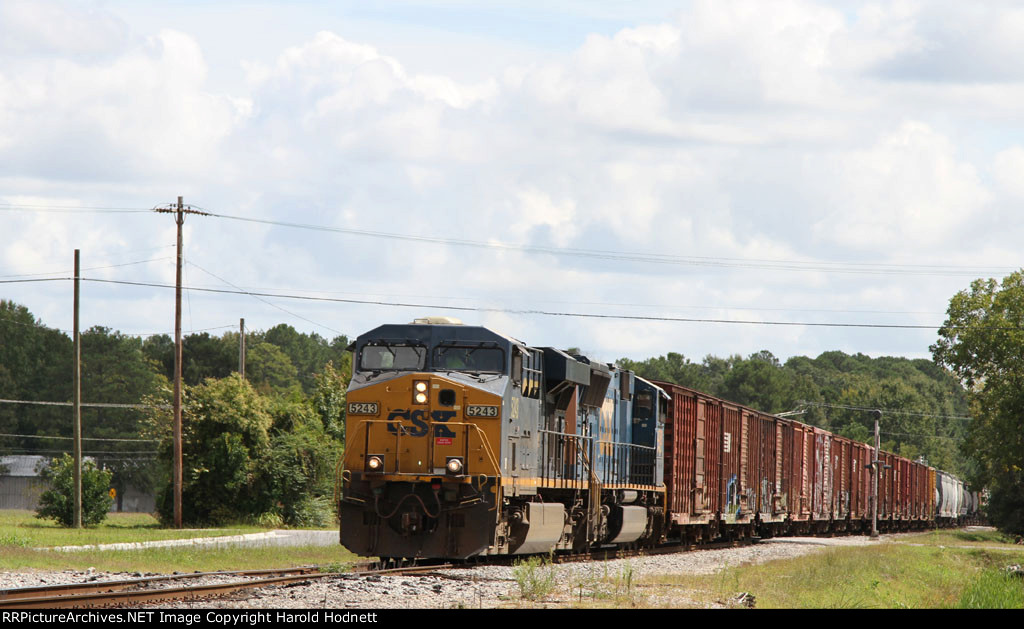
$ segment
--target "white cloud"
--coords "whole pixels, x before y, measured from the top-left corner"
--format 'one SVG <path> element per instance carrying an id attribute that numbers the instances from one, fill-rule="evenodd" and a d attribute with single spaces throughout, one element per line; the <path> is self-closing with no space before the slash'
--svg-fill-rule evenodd
<path id="1" fill-rule="evenodd" d="M 0 7 L 0 31 L 4 35 L 0 40 L 0 56 L 7 54 L 21 56 L 54 55 L 58 56 L 79 55 L 91 57 L 116 53 L 124 46 L 128 31 L 127 25 L 120 19 L 109 12 L 69 2 L 50 2 L 43 0 L 6 0 Z"/>
<path id="2" fill-rule="evenodd" d="M 956 237 L 958 228 L 968 223 L 992 196 L 983 185 L 973 165 L 958 158 L 956 148 L 948 139 L 921 122 L 906 122 L 895 132 L 881 139 L 872 148 L 841 155 L 830 161 L 822 175 L 830 189 L 826 200 L 828 211 L 824 218 L 815 224 L 814 231 L 822 239 L 867 251 L 931 249 Z"/>
<path id="3" fill-rule="evenodd" d="M 648 310 L 743 319 L 822 317 L 826 309 L 940 310 L 962 277 L 920 282 L 915 278 L 765 270 L 756 260 L 886 261 L 891 256 L 907 262 L 1012 263 L 1021 231 L 989 208 L 1010 208 L 1023 195 L 1024 152 L 1012 144 L 1024 85 L 988 66 L 996 54 L 956 66 L 956 81 L 924 80 L 957 50 L 1015 51 L 1016 11 L 1011 5 L 969 10 L 939 4 L 901 1 L 855 5 L 797 0 L 696 0 L 670 19 L 590 35 L 565 54 L 538 49 L 527 61 L 474 83 L 456 80 L 486 67 L 486 37 L 475 33 L 472 73 L 447 64 L 433 68 L 362 37 L 323 30 L 252 59 L 234 59 L 246 79 L 230 95 L 210 80 L 233 69 L 210 66 L 209 44 L 182 24 L 140 34 L 118 16 L 63 4 L 5 3 L 0 20 L 0 172 L 3 199 L 90 205 L 167 202 L 168 189 L 214 212 L 434 237 L 688 256 L 698 263 L 664 265 L 411 243 L 190 218 L 187 238 L 192 259 L 238 284 L 430 297 L 434 302 L 612 311 L 616 304 L 647 304 Z M 553 320 L 479 312 L 461 319 L 492 322 L 529 342 L 589 346 L 610 359 L 675 350 L 692 357 L 769 349 L 783 358 L 796 348 L 885 347 L 885 342 L 845 330 Z M 0 216 L 17 238 L 5 252 L 4 265 L 27 273 L 77 245 L 157 243 L 150 229 L 94 216 L 97 229 L 52 228 L 58 220 L 11 221 Z M 385 319 L 405 322 L 415 313 L 349 305 L 301 312 L 352 333 Z M 214 325 L 237 320 L 240 309 L 257 309 L 272 325 L 287 316 L 258 302 L 204 302 Z M 928 342 L 905 335 L 893 342 L 894 351 L 922 351 Z M 966 45 L 997 24 L 994 42 Z M 699 264 L 709 258 L 742 264 L 729 268 Z M 952 33 L 961 14 L 966 34 Z"/>
<path id="4" fill-rule="evenodd" d="M 116 179 L 172 175 L 201 176 L 216 165 L 219 144 L 248 113 L 248 101 L 210 93 L 205 86 L 206 68 L 199 45 L 188 34 L 167 30 L 129 47 L 116 57 L 93 60 L 66 57 L 31 59 L 8 64 L 0 82 L 0 158 L 9 164 L 8 172 L 45 176 L 56 180 L 83 178 Z"/>
<path id="5" fill-rule="evenodd" d="M 993 169 L 996 181 L 1005 192 L 1016 199 L 1024 199 L 1024 149 L 1020 146 L 1014 146 L 996 154 L 994 160 Z"/>

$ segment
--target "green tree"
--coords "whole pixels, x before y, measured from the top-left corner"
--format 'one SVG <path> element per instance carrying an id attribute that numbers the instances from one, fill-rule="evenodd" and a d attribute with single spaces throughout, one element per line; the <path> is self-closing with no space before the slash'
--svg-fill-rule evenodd
<path id="1" fill-rule="evenodd" d="M 780 363 L 776 357 L 766 350 L 751 355 L 747 360 L 733 360 L 732 368 L 722 374 L 717 394 L 722 397 L 769 413 L 780 413 L 796 409 L 801 401 L 817 401 L 820 397 L 815 387 L 808 377 L 793 373 Z"/>
<path id="2" fill-rule="evenodd" d="M 341 443 L 325 432 L 319 416 L 308 403 L 280 401 L 272 409 L 275 425 L 270 456 L 270 468 L 272 491 L 278 512 L 284 523 L 293 526 L 322 526 L 329 523 L 334 514 L 333 499 L 336 464 L 342 452 Z"/>
<path id="3" fill-rule="evenodd" d="M 270 489 L 269 460 L 271 449 L 270 431 L 274 420 L 271 413 L 270 403 L 236 373 L 220 380 L 209 379 L 197 387 L 188 387 L 182 422 L 183 485 L 182 489 L 183 521 L 193 524 L 218 523 L 237 521 L 259 516 L 272 510 L 274 502 Z M 172 416 L 169 410 L 157 409 L 150 414 L 154 423 L 148 433 L 162 435 L 164 461 L 170 461 Z M 158 498 L 158 511 L 165 522 L 173 519 L 173 489 L 169 484 Z"/>
<path id="4" fill-rule="evenodd" d="M 989 515 L 997 526 L 1008 532 L 1024 535 L 1024 271 L 1018 271 L 1004 278 L 1001 283 L 994 279 L 973 281 L 968 290 L 960 291 L 951 299 L 945 323 L 939 331 L 939 339 L 931 348 L 935 363 L 950 369 L 969 391 L 974 420 L 970 425 L 964 447 L 977 464 L 969 479 L 975 487 L 988 487 L 991 492 Z"/>
<path id="5" fill-rule="evenodd" d="M 710 382 L 702 365 L 698 363 L 693 363 L 682 354 L 670 352 L 664 356 L 649 359 L 642 361 L 634 361 L 624 358 L 617 361 L 620 367 L 631 370 L 646 379 L 670 382 L 680 385 L 700 390 L 710 390 Z"/>
<path id="6" fill-rule="evenodd" d="M 166 378 L 159 373 L 157 365 L 146 356 L 140 339 L 98 326 L 88 330 L 82 334 L 82 396 L 87 402 L 122 404 L 138 404 L 143 398 L 169 386 Z M 144 492 L 154 489 L 156 443 L 110 441 L 88 447 L 102 467 L 113 472 L 113 484 L 120 499 L 130 485 Z M 143 415 L 137 408 L 83 408 L 82 417 L 84 436 L 95 439 L 138 439 Z"/>
<path id="7" fill-rule="evenodd" d="M 315 375 L 316 387 L 311 401 L 314 409 L 319 416 L 323 430 L 333 438 L 343 443 L 345 438 L 345 410 L 347 387 L 347 377 L 334 368 L 333 362 L 328 362 L 320 373 Z"/>
<path id="8" fill-rule="evenodd" d="M 248 348 L 247 353 L 246 378 L 263 394 L 274 392 L 281 394 L 301 391 L 301 385 L 298 376 L 298 372 L 288 356 L 279 348 L 271 343 L 259 342 Z"/>
<path id="9" fill-rule="evenodd" d="M 66 453 L 59 459 L 53 459 L 50 465 L 41 472 L 41 476 L 50 486 L 40 497 L 36 518 L 53 519 L 65 527 L 74 526 L 74 459 Z M 113 502 L 109 492 L 112 473 L 105 470 L 98 469 L 93 461 L 87 459 L 83 461 L 81 478 L 82 498 L 81 518 L 83 526 L 95 526 L 104 520 Z"/>
<path id="10" fill-rule="evenodd" d="M 0 397 L 7 399 L 50 401 L 71 401 L 72 340 L 61 331 L 44 327 L 25 307 L 9 301 L 0 300 Z M 0 404 L 0 433 L 26 435 L 70 436 L 71 414 L 69 408 L 54 406 Z M 0 446 L 26 450 L 61 447 L 62 441 L 49 442 L 23 437 L 0 437 Z"/>

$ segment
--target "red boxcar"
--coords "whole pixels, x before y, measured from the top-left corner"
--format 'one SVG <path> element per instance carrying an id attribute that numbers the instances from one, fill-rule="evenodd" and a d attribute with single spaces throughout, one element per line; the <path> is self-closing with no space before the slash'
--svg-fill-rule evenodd
<path id="1" fill-rule="evenodd" d="M 671 383 L 657 382 L 670 396 L 665 428 L 665 473 L 667 524 L 672 533 L 692 539 L 719 535 L 721 525 L 750 533 L 756 521 L 762 534 L 838 530 L 868 530 L 872 515 L 872 479 L 870 467 L 874 451 L 872 447 L 793 420 L 772 416 Z M 924 465 L 883 451 L 879 456 L 884 468 L 879 480 L 879 521 L 888 525 L 881 528 L 906 528 L 912 520 L 934 519 L 934 472 Z"/>

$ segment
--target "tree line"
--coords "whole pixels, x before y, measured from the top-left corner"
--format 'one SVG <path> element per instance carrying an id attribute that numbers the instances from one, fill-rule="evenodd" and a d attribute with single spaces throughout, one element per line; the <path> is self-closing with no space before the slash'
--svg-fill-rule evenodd
<path id="1" fill-rule="evenodd" d="M 873 419 L 864 409 L 882 409 L 882 448 L 960 475 L 975 487 L 991 491 L 990 516 L 1002 529 L 1024 535 L 1024 271 L 1002 279 L 977 280 L 953 297 L 936 343 L 930 347 L 933 360 L 826 352 L 814 358 L 797 356 L 782 362 L 766 350 L 747 356 L 707 357 L 696 363 L 680 353 L 618 363 L 646 378 L 673 382 L 770 413 L 798 411 L 797 419 L 864 442 L 871 441 Z M 345 335 L 328 339 L 283 325 L 247 334 L 246 379 L 238 376 L 238 332 L 189 334 L 184 337 L 185 496 L 190 524 L 252 518 L 298 524 L 330 516 L 334 466 L 343 450 L 345 384 L 352 373 Z M 87 442 L 86 452 L 112 473 L 115 489 L 129 484 L 158 491 L 158 510 L 168 516 L 170 449 L 170 380 L 173 368 L 173 342 L 167 334 L 141 338 L 96 326 L 82 333 L 83 401 L 148 404 L 146 409 L 84 408 L 85 437 L 147 441 Z M 0 398 L 11 400 L 70 401 L 72 341 L 66 333 L 43 326 L 24 306 L 0 299 Z M 71 410 L 67 407 L 0 403 L 0 454 L 57 454 L 70 450 L 70 442 L 36 437 L 71 437 Z"/>
<path id="2" fill-rule="evenodd" d="M 343 449 L 345 387 L 351 371 L 345 335 L 329 339 L 281 324 L 264 331 L 246 332 L 246 380 L 238 376 L 239 332 L 186 334 L 183 339 L 184 425 L 183 445 L 185 462 L 183 496 L 189 509 L 185 521 L 196 524 L 249 520 L 296 525 L 317 524 L 333 516 L 334 467 Z M 157 494 L 157 509 L 162 518 L 172 520 L 170 481 L 171 441 L 171 386 L 174 364 L 174 342 L 168 334 L 141 338 L 98 326 L 81 333 L 82 401 L 88 403 L 133 404 L 142 408 L 82 408 L 83 453 L 112 474 L 111 484 L 120 498 L 129 485 Z M 62 331 L 46 327 L 24 306 L 0 299 L 0 400 L 70 403 L 72 396 L 72 338 Z M 53 459 L 71 450 L 72 410 L 69 406 L 0 402 L 0 454 L 39 454 Z"/>
<path id="3" fill-rule="evenodd" d="M 923 458 L 929 465 L 963 476 L 970 472 L 970 461 L 958 447 L 965 438 L 970 421 L 967 392 L 953 375 L 928 360 L 891 357 L 872 358 L 862 354 L 850 355 L 840 351 L 825 352 L 815 358 L 795 356 L 782 363 L 770 351 L 760 351 L 745 358 L 737 355 L 726 358 L 707 356 L 698 364 L 675 352 L 641 361 L 620 359 L 619 364 L 648 379 L 672 382 L 708 393 L 714 396 L 772 414 L 796 412 L 791 418 L 861 442 L 873 443 L 873 417 L 867 409 L 882 409 L 881 442 L 883 449 L 911 459 Z"/>

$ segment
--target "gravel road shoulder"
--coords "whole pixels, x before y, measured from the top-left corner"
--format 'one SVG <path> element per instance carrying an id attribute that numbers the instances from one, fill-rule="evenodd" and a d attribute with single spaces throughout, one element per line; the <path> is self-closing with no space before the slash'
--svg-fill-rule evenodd
<path id="1" fill-rule="evenodd" d="M 776 538 L 749 546 L 612 560 L 572 563 L 546 567 L 556 584 L 554 594 L 538 602 L 524 601 L 512 566 L 489 566 L 443 570 L 427 576 L 377 576 L 318 579 L 285 586 L 273 586 L 234 597 L 196 603 L 161 603 L 159 607 L 222 608 L 325 608 L 340 609 L 363 608 L 487 608 L 529 606 L 570 606 L 577 591 L 581 597 L 585 589 L 594 597 L 602 583 L 653 575 L 699 575 L 712 574 L 729 566 L 772 561 L 820 552 L 828 546 L 873 544 L 865 535 L 833 538 Z M 47 584 L 119 579 L 143 576 L 139 573 L 108 574 L 89 571 L 0 573 L 0 589 Z M 655 607 L 679 607 L 699 605 L 678 588 L 662 588 L 645 596 L 647 605 Z M 881 542 L 903 536 L 884 535 Z"/>

